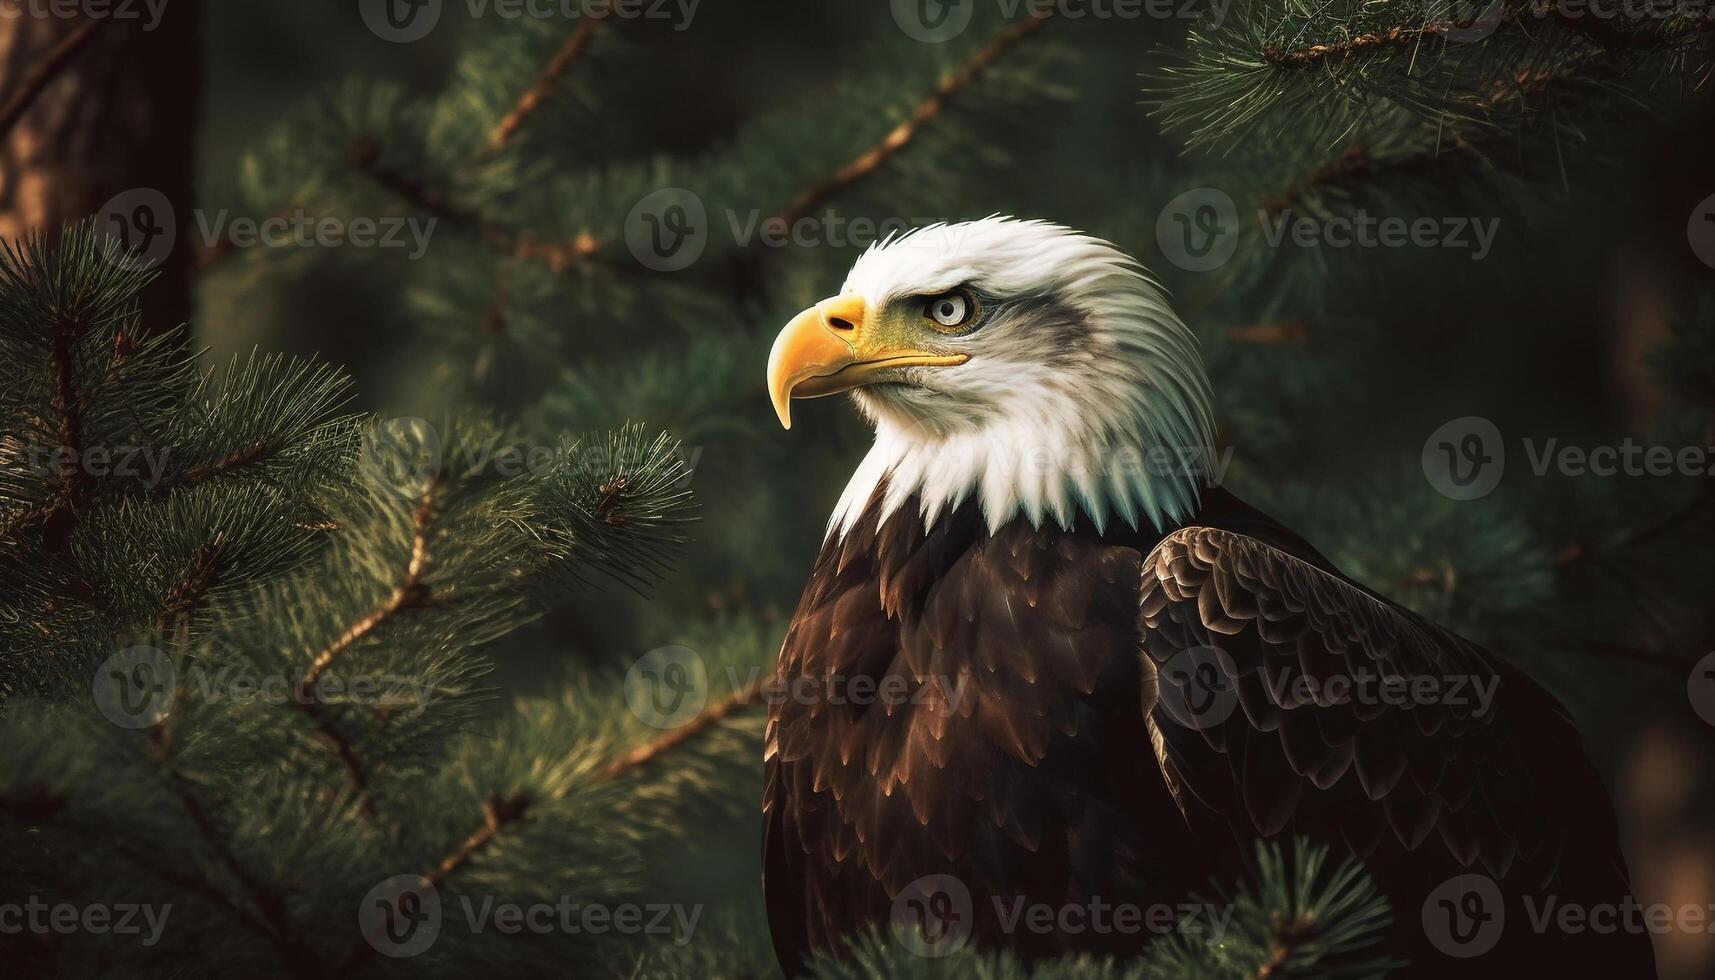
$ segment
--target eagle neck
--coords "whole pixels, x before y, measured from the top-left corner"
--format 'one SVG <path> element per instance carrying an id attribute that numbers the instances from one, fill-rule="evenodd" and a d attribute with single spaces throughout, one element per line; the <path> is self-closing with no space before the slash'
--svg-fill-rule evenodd
<path id="1" fill-rule="evenodd" d="M 967 501 L 976 503 L 991 534 L 1019 516 L 1038 529 L 1048 520 L 1067 530 L 1083 515 L 1100 531 L 1113 521 L 1137 530 L 1148 526 L 1159 532 L 1179 524 L 1195 512 L 1211 469 L 1207 447 L 1176 448 L 1129 429 L 1106 434 L 1075 431 L 1040 418 L 1029 425 L 992 425 L 973 432 L 928 434 L 903 430 L 883 420 L 877 426 L 875 443 L 855 470 L 829 521 L 828 537 L 841 540 L 867 511 L 878 508 L 877 521 L 884 521 L 904 507 L 916 506 L 926 529 Z"/>

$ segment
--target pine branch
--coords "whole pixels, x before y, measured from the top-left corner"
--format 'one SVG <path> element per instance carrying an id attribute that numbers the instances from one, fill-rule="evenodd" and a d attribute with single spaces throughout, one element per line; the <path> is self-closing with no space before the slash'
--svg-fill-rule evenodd
<path id="1" fill-rule="evenodd" d="M 241 250 L 230 236 L 224 236 L 211 242 L 206 242 L 199 238 L 193 245 L 193 263 L 198 274 L 204 273 Z M 299 205 L 288 205 L 274 210 L 265 217 L 262 223 L 295 219 L 300 215 L 314 218 L 318 213 Z"/>
<path id="2" fill-rule="evenodd" d="M 109 849 L 123 859 L 159 880 L 191 894 L 228 913 L 240 925 L 271 944 L 277 939 L 271 928 L 251 910 L 204 876 L 191 874 L 163 865 L 139 852 L 136 848 L 116 839 L 114 831 L 88 826 L 63 814 L 68 800 L 39 786 L 27 787 L 31 794 L 24 799 L 0 797 L 0 810 L 27 823 L 47 822 L 51 817 L 53 829 L 84 840 L 89 850 Z"/>
<path id="3" fill-rule="evenodd" d="M 315 724 L 348 773 L 364 814 L 373 819 L 376 815 L 370 784 L 369 769 L 352 742 L 330 719 L 313 693 L 316 682 L 339 656 L 399 613 L 427 606 L 432 598 L 422 580 L 428 561 L 428 533 L 438 513 L 436 496 L 445 479 L 442 474 L 431 482 L 413 511 L 413 533 L 410 555 L 399 582 L 384 600 L 352 624 L 334 640 L 314 655 L 308 667 L 295 685 L 291 703 Z"/>
<path id="4" fill-rule="evenodd" d="M 373 820 L 377 815 L 370 789 L 369 768 L 357 752 L 351 740 L 332 723 L 323 710 L 319 702 L 301 693 L 292 699 L 292 703 L 313 722 L 324 739 L 328 742 L 349 778 L 363 814 Z"/>
<path id="5" fill-rule="evenodd" d="M 1641 663 L 1673 670 L 1682 674 L 1690 670 L 1697 662 L 1696 658 L 1650 649 L 1599 642 L 1592 642 L 1572 648 L 1578 652 L 1592 657 Z"/>
<path id="6" fill-rule="evenodd" d="M 1230 342 L 1244 344 L 1303 347 L 1309 345 L 1313 335 L 1310 325 L 1302 321 L 1285 321 L 1234 326 L 1226 329 L 1222 335 Z"/>
<path id="7" fill-rule="evenodd" d="M 1613 546 L 1597 551 L 1577 542 L 1566 545 L 1556 556 L 1556 564 L 1563 570 L 1606 553 L 1623 553 L 1655 540 L 1682 527 L 1700 515 L 1715 514 L 1715 501 L 1708 492 L 1694 494 L 1687 502 L 1656 521 L 1634 529 Z"/>
<path id="8" fill-rule="evenodd" d="M 1272 943 L 1266 957 L 1253 974 L 1254 980 L 1269 980 L 1287 965 L 1295 951 L 1315 938 L 1315 921 L 1309 914 L 1301 912 L 1290 920 L 1275 912 L 1270 915 Z"/>
<path id="9" fill-rule="evenodd" d="M 41 94 L 88 44 L 102 25 L 118 18 L 102 16 L 85 18 L 76 25 L 35 65 L 30 68 L 21 82 L 18 89 L 0 110 L 0 139 L 4 139 Z"/>
<path id="10" fill-rule="evenodd" d="M 762 681 L 756 679 L 712 705 L 707 706 L 698 716 L 651 741 L 638 746 L 608 763 L 594 777 L 595 782 L 606 781 L 648 765 L 688 741 L 692 740 L 731 715 L 744 710 L 757 703 Z"/>
<path id="11" fill-rule="evenodd" d="M 483 151 L 483 156 L 491 156 L 503 150 L 517 134 L 527 117 L 542 105 L 549 97 L 555 84 L 574 67 L 592 40 L 607 12 L 607 8 L 599 8 L 581 17 L 573 32 L 515 104 L 495 126 Z"/>
<path id="12" fill-rule="evenodd" d="M 1354 130 L 1392 123 L 1386 115 L 1403 109 L 1431 134 L 1450 124 L 1524 131 L 1535 128 L 1582 136 L 1576 122 L 1562 121 L 1562 105 L 1525 105 L 1505 95 L 1556 76 L 1581 86 L 1579 105 L 1605 112 L 1606 104 L 1591 93 L 1608 94 L 1623 104 L 1669 80 L 1691 85 L 1715 57 L 1709 49 L 1710 21 L 1690 16 L 1629 29 L 1589 12 L 1537 0 L 1516 0 L 1484 12 L 1475 24 L 1423 19 L 1422 10 L 1394 5 L 1314 6 L 1263 0 L 1244 7 L 1208 32 L 1194 31 L 1178 62 L 1151 81 L 1152 100 L 1170 128 L 1188 128 L 1193 144 L 1239 146 L 1243 136 L 1306 138 L 1308 144 L 1349 137 Z"/>
<path id="13" fill-rule="evenodd" d="M 296 938 L 284 901 L 246 868 L 213 823 L 191 783 L 169 768 L 173 741 L 170 713 L 167 718 L 151 727 L 148 734 L 148 754 L 199 837 L 223 867 L 244 889 L 255 907 L 269 940 L 289 963 L 300 963 L 312 957 L 309 948 Z"/>
<path id="14" fill-rule="evenodd" d="M 52 324 L 50 343 L 52 368 L 54 373 L 51 407 L 57 421 L 56 426 L 60 452 L 66 457 L 59 468 L 60 483 L 59 506 L 71 509 L 82 496 L 83 482 L 79 461 L 83 458 L 81 431 L 81 417 L 73 347 L 86 325 L 75 316 L 63 311 Z"/>
<path id="15" fill-rule="evenodd" d="M 422 581 L 428 558 L 428 536 L 431 525 L 438 514 L 435 498 L 445 476 L 437 476 L 423 495 L 413 513 L 413 536 L 410 556 L 399 582 L 387 598 L 348 627 L 340 636 L 316 653 L 297 685 L 298 701 L 304 701 L 309 689 L 337 657 L 398 613 L 427 605 L 432 600 L 429 591 Z"/>
<path id="16" fill-rule="evenodd" d="M 1259 207 L 1274 217 L 1291 208 L 1312 190 L 1339 179 L 1364 174 L 1375 174 L 1378 163 L 1371 155 L 1367 146 L 1361 143 L 1354 143 L 1334 159 L 1318 166 L 1315 170 L 1294 180 L 1278 193 L 1260 202 Z"/>
<path id="17" fill-rule="evenodd" d="M 1446 22 L 1427 22 L 1418 26 L 1396 26 L 1380 33 L 1372 32 L 1357 34 L 1336 42 L 1310 44 L 1301 48 L 1285 49 L 1275 44 L 1267 44 L 1262 49 L 1263 58 L 1269 63 L 1283 69 L 1298 70 L 1316 68 L 1360 54 L 1387 47 L 1412 47 L 1427 39 L 1438 37 L 1456 25 Z M 1513 10 L 1511 15 L 1515 20 L 1519 12 Z"/>
<path id="18" fill-rule="evenodd" d="M 585 785 L 593 785 L 610 780 L 656 760 L 711 729 L 728 716 L 756 702 L 760 684 L 759 680 L 709 706 L 694 719 L 664 736 L 643 745 L 615 759 L 597 771 Z M 523 793 L 504 795 L 495 793 L 484 802 L 481 823 L 419 877 L 430 887 L 436 886 L 467 865 L 498 838 L 505 829 L 524 820 L 535 802 Z M 367 962 L 374 953 L 367 944 L 354 944 L 341 959 L 334 975 L 347 976 Z"/>
<path id="19" fill-rule="evenodd" d="M 524 819 L 532 801 L 520 794 L 503 797 L 497 794 L 484 801 L 482 823 L 420 877 L 426 888 L 432 888 L 469 863 L 471 859 L 492 843 L 503 829 Z M 330 975 L 337 977 L 349 976 L 372 960 L 375 950 L 369 943 L 354 943 L 342 956 Z M 419 888 L 400 891 L 399 899 L 408 894 L 420 894 Z"/>
<path id="20" fill-rule="evenodd" d="M 734 714 L 760 702 L 761 680 L 756 680 L 708 707 L 687 723 L 608 762 L 581 783 L 569 783 L 559 792 L 564 793 L 578 786 L 587 788 L 607 782 L 654 762 L 715 728 L 720 722 Z M 536 806 L 557 801 L 557 795 L 538 800 L 520 792 L 503 794 L 496 791 L 483 802 L 481 822 L 444 855 L 434 861 L 420 876 L 426 887 L 437 886 L 468 865 L 487 848 L 494 844 L 507 829 L 522 822 Z M 373 958 L 373 949 L 364 942 L 352 945 L 341 958 L 334 972 L 334 976 L 348 976 Z"/>
<path id="21" fill-rule="evenodd" d="M 348 150 L 347 164 L 419 209 L 473 233 L 498 253 L 543 264 L 558 275 L 593 258 L 601 250 L 598 240 L 588 232 L 581 232 L 564 241 L 545 240 L 528 232 L 518 233 L 496 226 L 479 215 L 460 208 L 432 189 L 421 179 L 379 166 L 379 147 L 371 140 L 356 140 Z"/>
<path id="22" fill-rule="evenodd" d="M 160 496 L 177 489 L 184 489 L 198 485 L 205 481 L 241 468 L 264 459 L 279 449 L 285 441 L 278 437 L 266 437 L 257 439 L 218 459 L 195 465 L 162 480 L 147 491 L 151 495 Z"/>
<path id="23" fill-rule="evenodd" d="M 206 600 L 211 589 L 218 578 L 221 556 L 225 542 L 224 532 L 217 532 L 212 540 L 195 551 L 188 566 L 168 592 L 157 620 L 157 632 L 166 635 L 175 630 L 187 628 L 189 618 Z"/>
<path id="24" fill-rule="evenodd" d="M 945 109 L 951 99 L 978 79 L 984 71 L 1012 48 L 1041 29 L 1053 12 L 1049 12 L 1027 17 L 1006 27 L 955 70 L 944 76 L 932 92 L 914 108 L 907 118 L 874 145 L 843 166 L 826 180 L 805 190 L 774 217 L 774 222 L 789 225 L 807 215 L 823 201 L 843 191 L 879 170 L 891 158 L 902 150 Z"/>

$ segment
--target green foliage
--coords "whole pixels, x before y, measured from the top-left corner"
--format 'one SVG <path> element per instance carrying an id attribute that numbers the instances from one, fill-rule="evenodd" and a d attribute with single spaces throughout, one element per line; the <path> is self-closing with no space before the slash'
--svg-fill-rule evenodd
<path id="1" fill-rule="evenodd" d="M 146 338 L 139 333 L 134 297 L 149 276 L 110 241 L 83 227 L 56 239 L 30 238 L 0 254 L 0 347 L 4 347 L 4 442 L 0 446 L 0 547 L 8 553 L 4 578 L 12 585 L 0 609 L 0 632 L 9 653 L 0 664 L 0 696 L 21 689 L 49 693 L 66 674 L 89 667 L 114 636 L 171 626 L 178 617 L 293 566 L 311 552 L 330 481 L 355 447 L 355 419 L 337 414 L 350 392 L 343 376 L 325 366 L 263 356 L 234 361 L 225 372 L 200 372 L 178 333 Z"/>
<path id="2" fill-rule="evenodd" d="M 540 369 L 593 352 L 630 352 L 613 326 L 633 322 L 696 336 L 712 325 L 729 336 L 748 319 L 725 300 L 736 276 L 755 281 L 754 266 L 775 250 L 761 242 L 770 218 L 821 217 L 819 195 L 803 195 L 886 138 L 1004 23 L 988 17 L 957 42 L 931 47 L 894 38 L 858 53 L 861 70 L 831 76 L 810 96 L 751 120 L 720 145 L 698 156 L 611 160 L 591 133 L 600 131 L 586 81 L 592 72 L 623 70 L 617 27 L 597 29 L 578 71 L 554 84 L 551 98 L 514 136 L 494 146 L 495 133 L 541 66 L 569 41 L 566 25 L 536 18 L 501 19 L 471 37 L 446 88 L 429 98 L 411 98 L 389 83 L 348 82 L 309 100 L 244 160 L 241 205 L 252 214 L 409 215 L 435 223 L 431 247 L 407 268 L 403 293 L 437 365 L 448 378 L 518 408 L 558 380 Z M 1005 162 L 983 134 L 1023 107 L 1055 95 L 1042 79 L 1058 58 L 1053 46 L 1037 46 L 993 65 L 883 170 L 856 185 L 839 213 L 863 216 L 865 202 L 885 201 L 882 213 L 926 221 L 961 212 L 967 175 Z M 663 187 L 689 190 L 707 214 L 702 256 L 685 275 L 662 274 L 640 263 L 626 246 L 634 206 Z"/>
<path id="3" fill-rule="evenodd" d="M 1354 858 L 1331 864 L 1327 850 L 1296 839 L 1289 854 L 1278 842 L 1257 842 L 1252 881 L 1216 900 L 1233 908 L 1231 927 L 1223 934 L 1213 934 L 1205 921 L 1181 930 L 1151 946 L 1144 962 L 1147 976 L 1166 978 L 1250 978 L 1259 976 L 1314 977 L 1330 980 L 1379 977 L 1404 964 L 1378 948 L 1393 918 L 1389 905 Z"/>
<path id="4" fill-rule="evenodd" d="M 645 115 L 702 113 L 694 67 L 660 106 L 631 95 L 677 63 L 639 24 L 605 24 L 507 139 L 496 131 L 579 26 L 534 17 L 473 21 L 429 92 L 363 77 L 321 87 L 247 150 L 230 207 L 252 216 L 408 217 L 433 230 L 425 252 L 215 248 L 203 294 L 250 321 L 310 308 L 356 371 L 366 354 L 394 373 L 363 395 L 404 417 L 349 416 L 344 375 L 298 359 L 246 354 L 208 372 L 177 336 L 143 337 L 133 307 L 147 274 L 88 232 L 18 244 L 0 258 L 0 811 L 0 893 L 32 887 L 82 902 L 173 902 L 162 944 L 26 942 L 9 965 L 82 974 L 509 974 L 770 977 L 776 973 L 755 881 L 760 706 L 743 695 L 769 666 L 831 502 L 866 442 L 861 426 L 825 400 L 790 434 L 778 432 L 760 385 L 770 337 L 789 315 L 834 290 L 865 239 L 834 239 L 830 217 L 906 225 L 1007 211 L 1062 220 L 1110 238 L 1154 267 L 1205 341 L 1236 490 L 1296 528 L 1356 578 L 1540 671 L 1602 735 L 1626 724 L 1610 697 L 1623 681 L 1662 704 L 1642 672 L 1581 654 L 1706 636 L 1708 519 L 1699 484 L 1519 477 L 1477 504 L 1437 496 L 1419 472 L 1423 438 L 1453 414 L 1493 414 L 1507 430 L 1611 441 L 1625 434 L 1574 376 L 1566 391 L 1535 394 L 1546 374 L 1514 376 L 1580 342 L 1561 331 L 1609 272 L 1597 240 L 1634 241 L 1641 193 L 1625 175 L 1631 141 L 1595 138 L 1643 107 L 1670 113 L 1708 66 L 1708 32 L 1658 24 L 1621 43 L 1504 4 L 1490 40 L 1458 41 L 1409 4 L 1240 2 L 1146 73 L 1164 135 L 1133 104 L 1136 61 L 1165 25 L 1056 22 L 948 90 L 949 81 L 1008 29 L 985 4 L 961 38 L 928 46 L 823 3 L 856 40 L 841 49 L 816 37 L 814 84 L 785 86 L 710 137 L 644 145 Z M 1260 849 L 1250 882 L 1213 884 L 1238 913 L 1221 942 L 1191 929 L 1156 941 L 1144 962 L 1021 961 L 978 949 L 927 961 L 874 934 L 812 976 L 1180 977 L 1382 975 L 1387 910 L 1357 868 L 1297 847 Z M 1493 258 L 1266 246 L 1249 214 L 1299 217 L 1496 215 L 1508 222 Z M 512 935 L 466 928 L 463 904 L 557 902 L 669 904 L 701 915 L 690 941 L 570 932 Z M 1708 304 L 1676 303 L 1671 341 L 1657 360 L 1671 396 L 1653 440 L 1696 445 L 1715 389 Z M 1190 187 L 1219 187 L 1236 201 L 1245 237 L 1220 271 L 1192 274 L 1157 254 L 1161 204 Z M 382 957 L 355 926 L 372 887 L 395 874 L 429 880 L 448 917 L 434 947 L 408 960 Z M 671 186 L 691 190 L 709 214 L 703 256 L 681 272 L 653 269 L 626 245 L 632 207 Z M 139 730 L 117 727 L 89 697 L 116 651 L 143 647 L 175 671 L 174 697 Z M 634 654 L 667 645 L 690 652 L 702 704 L 731 713 L 658 728 L 637 705 Z M 171 447 L 157 480 L 35 464 L 64 443 L 65 404 L 76 406 L 78 446 Z M 816 223 L 810 244 L 765 245 L 760 222 L 804 212 Z M 737 74 L 756 49 L 720 49 L 707 62 Z M 1537 403 L 1558 394 L 1589 412 L 1544 418 Z M 688 527 L 691 481 L 704 521 Z M 203 323 L 211 343 L 239 324 Z"/>
<path id="5" fill-rule="evenodd" d="M 883 933 L 871 933 L 853 941 L 848 959 L 818 958 L 806 975 L 817 980 L 858 980 L 875 977 L 967 980 L 1248 980 L 1261 976 L 1353 980 L 1380 977 L 1403 964 L 1376 951 L 1392 919 L 1387 900 L 1377 892 L 1358 863 L 1350 859 L 1331 867 L 1326 850 L 1297 840 L 1288 849 L 1277 842 L 1257 844 L 1252 879 L 1235 890 L 1218 893 L 1212 903 L 1234 913 L 1223 930 L 1194 915 L 1149 942 L 1142 957 L 1132 964 L 1091 957 L 1070 957 L 1027 964 L 1010 954 L 965 947 L 947 955 L 925 959 Z"/>
<path id="6" fill-rule="evenodd" d="M 86 228 L 10 255 L 0 286 L 9 343 L 27 350 L 34 334 L 50 338 L 30 368 L 61 380 L 44 390 L 20 370 L 10 432 L 59 437 L 79 454 L 121 436 L 167 462 L 152 479 L 26 467 L 35 447 L 20 439 L 3 504 L 16 529 L 5 541 L 7 575 L 21 587 L 5 594 L 7 700 L 0 709 L 0 834 L 9 902 L 48 886 L 55 900 L 172 907 L 182 923 L 148 947 L 116 937 L 104 950 L 24 943 L 25 960 L 74 972 L 103 956 L 103 973 L 173 975 L 185 961 L 228 973 L 323 975 L 365 968 L 375 953 L 353 926 L 367 890 L 391 874 L 431 875 L 448 907 L 576 894 L 615 903 L 640 890 L 648 852 L 684 834 L 739 763 L 739 725 L 716 725 L 666 767 L 631 759 L 632 747 L 658 736 L 628 711 L 616 678 L 570 676 L 559 695 L 497 706 L 484 651 L 593 576 L 643 588 L 666 570 L 691 506 L 677 444 L 634 427 L 530 452 L 516 432 L 479 414 L 382 423 L 334 414 L 345 382 L 324 368 L 257 356 L 216 375 L 197 374 L 187 356 L 125 339 L 142 276 L 114 277 L 125 258 L 99 248 Z M 505 961 L 485 935 L 454 929 L 422 963 L 438 973 Z M 566 935 L 575 959 L 608 955 L 608 940 Z M 76 421 L 128 418 L 124 429 L 67 424 L 63 407 L 76 403 Z M 541 948 L 498 944 L 525 964 L 540 962 Z"/>
<path id="7" fill-rule="evenodd" d="M 1355 134 L 1404 129 L 1450 150 L 1490 141 L 1497 132 L 1577 134 L 1603 96 L 1627 100 L 1666 81 L 1686 93 L 1709 68 L 1715 38 L 1698 8 L 1660 9 L 1639 17 L 1640 8 L 1605 3 L 1574 7 L 1517 0 L 1484 3 L 1307 3 L 1300 0 L 1240 0 L 1212 27 L 1192 30 L 1183 58 L 1162 71 L 1154 90 L 1165 123 L 1197 144 L 1229 146 L 1243 136 L 1287 137 L 1325 145 L 1345 143 Z"/>

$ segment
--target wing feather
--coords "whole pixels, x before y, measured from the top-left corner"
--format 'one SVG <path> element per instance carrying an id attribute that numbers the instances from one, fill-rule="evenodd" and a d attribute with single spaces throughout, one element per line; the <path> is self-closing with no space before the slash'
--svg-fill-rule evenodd
<path id="1" fill-rule="evenodd" d="M 1558 821 L 1544 811 L 1556 805 L 1574 806 L 1566 779 L 1539 779 L 1530 756 L 1557 738 L 1560 752 L 1576 752 L 1576 735 L 1557 704 L 1529 680 L 1472 645 L 1314 563 L 1247 535 L 1215 527 L 1186 527 L 1162 539 L 1143 560 L 1139 606 L 1146 664 L 1157 671 L 1145 704 L 1159 766 L 1192 825 L 1224 824 L 1241 837 L 1335 828 L 1364 853 L 1416 854 L 1433 848 L 1441 864 L 1511 873 L 1524 857 L 1532 874 L 1545 879 L 1577 821 Z M 1192 717 L 1170 710 L 1170 699 L 1205 696 L 1208 665 L 1217 667 L 1214 686 L 1228 698 L 1227 708 Z M 1206 650 L 1204 682 L 1174 667 L 1197 650 Z M 1497 684 L 1495 699 L 1486 712 L 1469 702 L 1474 683 Z M 1367 694 L 1335 684 L 1370 683 Z M 1525 838 L 1544 845 L 1524 854 Z M 1384 680 L 1398 694 L 1382 697 Z"/>

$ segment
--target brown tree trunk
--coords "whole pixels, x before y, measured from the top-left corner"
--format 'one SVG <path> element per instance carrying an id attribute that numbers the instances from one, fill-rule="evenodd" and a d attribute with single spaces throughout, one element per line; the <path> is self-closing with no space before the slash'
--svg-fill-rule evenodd
<path id="1" fill-rule="evenodd" d="M 177 229 L 148 251 L 159 275 L 142 297 L 144 329 L 157 333 L 188 320 L 191 306 L 192 186 L 200 74 L 198 51 L 198 0 L 66 5 L 0 0 L 0 236 L 10 239 L 95 216 L 105 230 L 123 235 L 132 247 L 154 244 L 126 232 L 124 226 L 142 213 L 148 227 Z M 68 6 L 82 7 L 76 17 L 53 15 Z"/>

